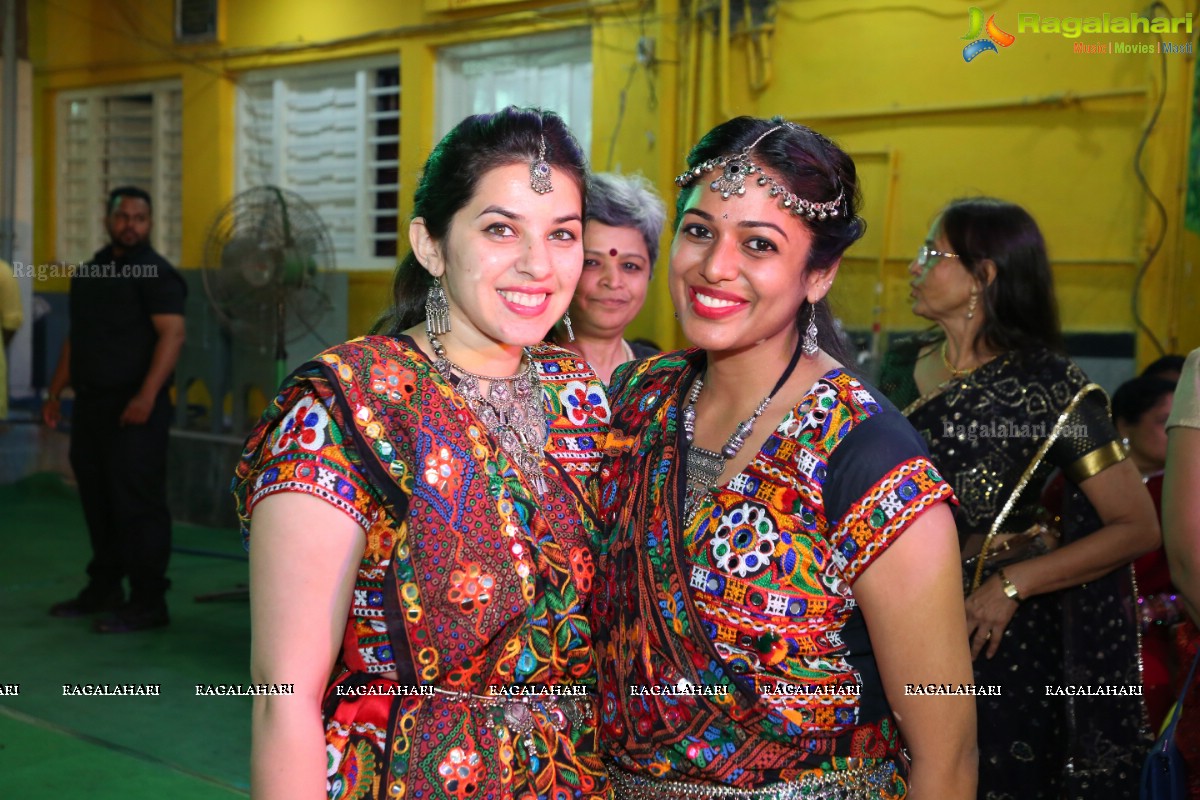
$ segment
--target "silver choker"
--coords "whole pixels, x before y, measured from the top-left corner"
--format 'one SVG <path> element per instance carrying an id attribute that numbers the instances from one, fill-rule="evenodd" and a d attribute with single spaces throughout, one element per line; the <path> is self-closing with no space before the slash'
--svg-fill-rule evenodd
<path id="1" fill-rule="evenodd" d="M 548 439 L 545 416 L 542 406 L 542 389 L 530 351 L 526 347 L 523 357 L 524 367 L 512 376 L 494 377 L 472 373 L 446 358 L 445 348 L 435 334 L 427 333 L 435 355 L 434 366 L 446 381 L 456 388 L 488 432 L 494 436 L 504 451 L 519 467 L 539 495 L 545 494 L 548 488 L 542 465 L 545 445 Z M 486 396 L 480 388 L 480 380 L 489 382 Z"/>

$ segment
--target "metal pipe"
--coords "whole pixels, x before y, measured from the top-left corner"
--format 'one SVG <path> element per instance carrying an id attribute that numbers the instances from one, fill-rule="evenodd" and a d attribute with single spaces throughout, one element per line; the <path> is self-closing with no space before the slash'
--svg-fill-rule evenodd
<path id="1" fill-rule="evenodd" d="M 702 21 L 698 14 L 692 16 L 689 34 L 688 64 L 683 114 L 682 136 L 683 142 L 676 152 L 687 153 L 696 139 L 697 111 L 700 57 L 700 51 L 702 44 Z"/>
<path id="2" fill-rule="evenodd" d="M 885 326 L 886 302 L 885 292 L 886 278 L 886 267 L 888 260 L 888 248 L 894 223 L 894 216 L 898 179 L 898 157 L 895 151 L 889 150 L 887 154 L 887 164 L 888 176 L 880 250 L 877 267 L 877 278 L 871 335 L 871 354 L 877 356 L 882 356 L 883 343 L 882 332 Z"/>
<path id="3" fill-rule="evenodd" d="M 1090 92 L 1066 92 L 1042 96 L 978 101 L 961 103 L 920 106 L 895 107 L 824 113 L 786 114 L 785 118 L 807 124 L 814 122 L 852 121 L 885 117 L 898 117 L 952 114 L 970 111 L 985 111 L 1042 107 L 1066 107 L 1096 100 L 1136 97 L 1146 97 L 1150 92 L 1150 86 L 1140 86 L 1126 89 L 1101 90 Z"/>
<path id="4" fill-rule="evenodd" d="M 730 54 L 731 0 L 720 0 L 720 19 L 718 35 L 718 56 L 717 60 L 718 78 L 718 102 L 721 121 L 731 119 L 735 116 L 730 105 L 730 82 L 731 60 Z"/>
<path id="5" fill-rule="evenodd" d="M 750 0 L 743 0 L 743 19 L 745 31 L 741 33 L 746 37 L 747 70 L 750 91 L 755 94 L 760 93 L 770 85 L 773 77 L 773 71 L 767 43 L 774 27 L 770 22 L 757 26 L 752 26 L 753 15 Z"/>

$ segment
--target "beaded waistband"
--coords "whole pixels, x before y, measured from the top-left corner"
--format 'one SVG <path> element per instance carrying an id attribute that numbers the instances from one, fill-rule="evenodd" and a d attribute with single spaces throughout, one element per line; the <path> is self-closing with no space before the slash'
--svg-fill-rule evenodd
<path id="1" fill-rule="evenodd" d="M 558 695 L 550 691 L 544 692 L 483 695 L 437 687 L 432 687 L 435 693 L 455 699 L 474 709 L 488 708 L 502 710 L 501 719 L 493 719 L 493 725 L 503 724 L 516 736 L 522 739 L 528 754 L 532 758 L 537 756 L 533 733 L 535 726 L 533 710 L 537 708 L 543 711 L 553 727 L 558 731 L 578 727 L 585 717 L 591 719 L 593 699 L 587 695 Z"/>
<path id="2" fill-rule="evenodd" d="M 650 778 L 628 772 L 619 766 L 610 762 L 607 766 L 613 787 L 615 800 L 873 800 L 881 795 L 881 791 L 890 788 L 894 780 L 896 765 L 888 760 L 874 765 L 807 775 L 794 780 L 751 789 L 746 789 L 724 785 L 691 783 L 683 781 Z"/>

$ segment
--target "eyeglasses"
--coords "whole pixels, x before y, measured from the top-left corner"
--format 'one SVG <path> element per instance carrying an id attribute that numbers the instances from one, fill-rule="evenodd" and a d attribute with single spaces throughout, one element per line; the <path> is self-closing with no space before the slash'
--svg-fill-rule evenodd
<path id="1" fill-rule="evenodd" d="M 918 266 L 925 267 L 931 263 L 931 260 L 944 257 L 949 258 L 959 258 L 960 256 L 954 253 L 938 251 L 931 249 L 927 244 L 923 244 L 918 252 L 916 260 Z"/>

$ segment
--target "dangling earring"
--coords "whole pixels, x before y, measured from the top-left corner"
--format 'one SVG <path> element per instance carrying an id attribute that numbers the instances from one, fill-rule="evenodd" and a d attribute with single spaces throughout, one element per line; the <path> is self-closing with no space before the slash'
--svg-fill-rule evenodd
<path id="1" fill-rule="evenodd" d="M 448 300 L 439 278 L 435 276 L 433 284 L 429 287 L 426 302 L 426 333 L 434 336 L 443 335 L 450 331 L 450 321 Z"/>
<path id="2" fill-rule="evenodd" d="M 569 310 L 567 310 L 564 314 L 562 321 L 566 329 L 568 340 L 568 342 L 575 342 L 575 337 L 573 330 Z"/>
<path id="3" fill-rule="evenodd" d="M 972 320 L 974 317 L 977 300 L 977 290 L 972 286 L 970 293 L 966 317 L 968 320 Z"/>
<path id="4" fill-rule="evenodd" d="M 1128 454 L 1130 450 L 1130 439 L 1127 437 L 1122 437 L 1121 444 L 1126 454 Z"/>
<path id="5" fill-rule="evenodd" d="M 818 339 L 818 331 L 815 321 L 815 304 L 810 305 L 810 316 L 803 339 L 802 346 L 803 354 L 807 357 L 811 358 L 815 356 L 819 350 Z"/>

